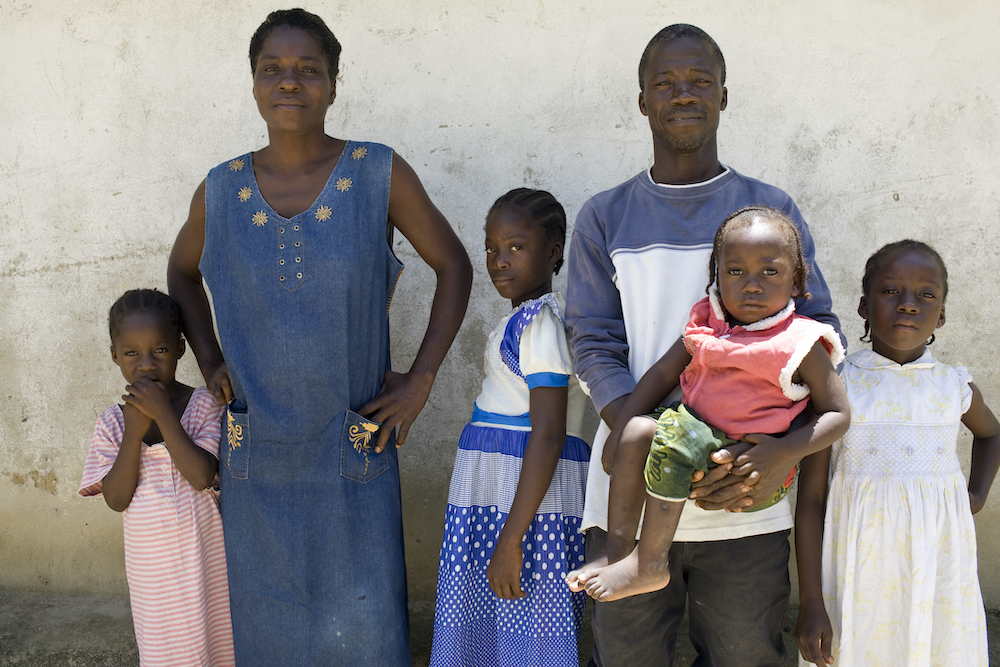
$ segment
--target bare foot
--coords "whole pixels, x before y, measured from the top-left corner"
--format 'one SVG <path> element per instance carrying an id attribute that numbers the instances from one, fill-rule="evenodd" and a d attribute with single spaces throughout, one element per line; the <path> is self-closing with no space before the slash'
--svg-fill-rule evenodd
<path id="1" fill-rule="evenodd" d="M 669 583 L 670 579 L 666 558 L 652 565 L 643 565 L 639 560 L 637 548 L 625 558 L 600 569 L 589 576 L 585 587 L 589 596 L 598 601 L 606 602 L 663 589 Z"/>
<path id="2" fill-rule="evenodd" d="M 607 566 L 610 562 L 608 556 L 602 553 L 595 559 L 586 563 L 578 569 L 572 571 L 566 576 L 565 580 L 570 589 L 574 592 L 579 592 L 585 590 L 586 584 L 590 578 L 597 574 L 600 570 Z"/>
<path id="3" fill-rule="evenodd" d="M 624 558 L 636 547 L 633 539 L 626 543 L 616 537 L 611 536 L 606 542 L 603 549 L 596 558 L 586 563 L 581 567 L 572 571 L 566 576 L 565 580 L 570 589 L 576 593 L 584 590 L 587 582 L 603 568 Z"/>

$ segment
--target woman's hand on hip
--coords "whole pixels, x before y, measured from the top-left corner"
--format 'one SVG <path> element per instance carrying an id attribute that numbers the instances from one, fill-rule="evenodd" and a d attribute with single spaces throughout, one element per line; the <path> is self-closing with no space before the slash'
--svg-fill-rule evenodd
<path id="1" fill-rule="evenodd" d="M 375 445 L 375 453 L 381 453 L 385 447 L 394 428 L 399 428 L 396 440 L 397 448 L 404 444 L 410 427 L 424 406 L 429 395 L 434 379 L 434 375 L 415 372 L 411 370 L 408 374 L 386 371 L 382 388 L 374 398 L 358 410 L 361 415 L 381 424 L 378 439 Z"/>

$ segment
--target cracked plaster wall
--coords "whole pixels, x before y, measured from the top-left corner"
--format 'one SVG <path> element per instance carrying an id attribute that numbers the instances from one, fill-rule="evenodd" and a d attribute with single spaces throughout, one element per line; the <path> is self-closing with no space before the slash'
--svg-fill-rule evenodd
<path id="1" fill-rule="evenodd" d="M 495 197 L 524 184 L 552 190 L 573 218 L 586 198 L 639 172 L 652 160 L 648 129 L 637 107 L 636 65 L 645 43 L 660 27 L 678 20 L 698 24 L 716 38 L 727 58 L 729 101 L 720 132 L 720 157 L 740 171 L 783 187 L 796 199 L 815 235 L 819 258 L 853 347 L 862 328 L 855 314 L 864 259 L 881 244 L 908 236 L 927 240 L 941 251 L 952 273 L 947 323 L 933 349 L 942 360 L 968 365 L 989 402 L 1000 408 L 1000 368 L 986 316 L 997 304 L 996 251 L 1000 182 L 991 164 L 1000 147 L 998 12 L 991 1 L 716 2 L 534 2 L 321 2 L 308 5 L 326 19 L 344 44 L 338 96 L 327 123 L 330 134 L 389 143 L 414 166 L 433 199 L 459 232 L 477 267 L 469 314 L 402 455 L 407 550 L 413 599 L 432 600 L 441 527 L 455 444 L 481 380 L 484 337 L 507 308 L 488 283 L 481 254 L 483 216 Z M 195 187 L 211 166 L 265 143 L 265 128 L 255 110 L 246 53 L 250 34 L 273 6 L 258 0 L 213 2 L 98 0 L 1 1 L 0 34 L 4 34 L 0 143 L 0 588 L 121 593 L 125 590 L 120 517 L 101 503 L 76 497 L 82 463 L 96 416 L 122 392 L 123 383 L 107 352 L 106 309 L 125 288 L 164 285 L 166 259 Z M 423 334 L 433 277 L 401 238 L 395 250 L 408 265 L 391 311 L 395 366 L 406 369 Z M 1000 551 L 1000 497 L 977 517 L 981 555 Z M 981 556 L 981 577 L 988 608 L 1000 608 L 1000 564 Z M 181 364 L 181 380 L 200 382 L 190 354 Z"/>

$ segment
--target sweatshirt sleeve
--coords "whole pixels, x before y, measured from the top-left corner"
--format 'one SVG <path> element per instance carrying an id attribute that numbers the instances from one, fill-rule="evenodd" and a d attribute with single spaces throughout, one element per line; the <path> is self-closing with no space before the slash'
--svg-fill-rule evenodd
<path id="1" fill-rule="evenodd" d="M 571 346 L 574 358 L 574 371 L 584 388 L 590 395 L 598 412 L 615 399 L 630 393 L 634 388 L 635 382 L 628 368 L 628 349 L 620 295 L 614 280 L 615 270 L 605 243 L 600 221 L 592 203 L 587 202 L 578 216 L 569 249 L 566 309 L 566 321 L 571 330 Z"/>
<path id="2" fill-rule="evenodd" d="M 832 326 L 840 338 L 845 350 L 847 346 L 847 342 L 841 330 L 841 324 L 838 317 L 832 312 L 832 300 L 830 291 L 815 260 L 815 244 L 808 227 L 794 201 L 790 197 L 784 211 L 796 224 L 800 233 L 804 258 L 808 269 L 806 289 L 811 295 L 810 299 L 800 298 L 796 299 L 796 312 Z"/>

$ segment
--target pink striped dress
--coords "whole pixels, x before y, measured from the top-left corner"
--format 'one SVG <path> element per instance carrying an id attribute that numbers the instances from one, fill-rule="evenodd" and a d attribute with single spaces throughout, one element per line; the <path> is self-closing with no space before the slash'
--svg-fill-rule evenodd
<path id="1" fill-rule="evenodd" d="M 222 526 L 217 497 L 213 490 L 195 491 L 175 467 L 164 444 L 143 447 L 137 488 L 128 508 L 123 512 L 126 569 L 134 627 L 142 667 L 230 666 L 235 664 L 233 646 Z M 115 460 L 124 434 L 124 418 L 120 407 L 114 404 L 99 416 L 86 461 L 79 492 L 82 497 L 101 497 L 102 482 Z M 223 406 L 217 405 L 212 394 L 202 387 L 194 390 L 180 423 L 196 445 L 217 456 Z"/>

